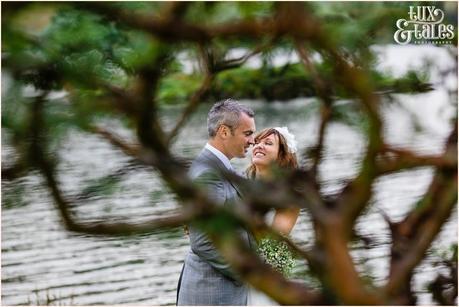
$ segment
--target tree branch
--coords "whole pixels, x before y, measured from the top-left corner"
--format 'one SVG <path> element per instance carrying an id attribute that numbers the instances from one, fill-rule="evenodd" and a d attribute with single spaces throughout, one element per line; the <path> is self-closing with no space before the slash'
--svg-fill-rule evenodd
<path id="1" fill-rule="evenodd" d="M 24 161 L 18 161 L 13 165 L 9 167 L 2 168 L 1 171 L 1 176 L 2 180 L 14 180 L 23 176 L 26 174 L 29 168 L 28 167 Z"/>
<path id="2" fill-rule="evenodd" d="M 253 50 L 248 52 L 244 55 L 238 58 L 236 58 L 225 60 L 215 63 L 213 72 L 214 71 L 215 73 L 230 69 L 236 68 L 241 66 L 249 60 L 250 58 L 259 53 L 268 47 L 272 45 L 275 39 L 275 38 L 268 40 L 270 41 L 264 44 L 261 44 L 253 49 Z"/>
<path id="3" fill-rule="evenodd" d="M 442 226 L 450 216 L 453 209 L 457 202 L 458 185 L 457 178 L 457 167 L 437 167 L 436 171 L 427 192 L 414 209 L 406 216 L 404 220 L 393 225 L 391 229 L 393 242 L 391 250 L 391 264 L 389 278 L 384 290 L 388 296 L 398 296 L 401 288 L 410 280 L 414 269 L 421 261 L 425 253 L 440 230 Z M 449 136 L 445 151 L 445 156 L 450 155 L 455 156 L 457 161 L 457 123 L 455 128 Z"/>
<path id="4" fill-rule="evenodd" d="M 371 195 L 371 186 L 373 181 L 376 176 L 376 155 L 381 149 L 383 143 L 381 134 L 382 124 L 379 114 L 378 106 L 379 102 L 378 98 L 373 92 L 370 76 L 363 71 L 350 65 L 336 50 L 338 50 L 323 31 L 319 22 L 299 5 L 289 4 L 284 4 L 291 9 L 285 11 L 292 11 L 294 7 L 296 19 L 291 17 L 287 18 L 286 25 L 286 29 L 290 23 L 297 23 L 299 17 L 303 20 L 307 20 L 307 23 L 302 22 L 298 28 L 308 33 L 307 38 L 325 54 L 329 58 L 334 70 L 334 74 L 340 83 L 359 98 L 369 119 L 370 125 L 367 135 L 369 140 L 366 151 L 361 170 L 354 180 L 347 185 L 336 199 L 334 206 L 342 212 L 342 218 L 346 220 L 346 231 L 349 237 L 356 219 L 365 208 Z M 289 32 L 289 34 L 295 36 L 295 32 Z M 301 36 L 295 37 L 300 41 Z"/>
<path id="5" fill-rule="evenodd" d="M 347 246 L 348 242 L 346 225 L 343 222 L 340 216 L 335 213 L 330 213 L 327 223 L 324 227 L 321 227 L 323 238 L 322 242 L 325 252 L 325 269 L 328 275 L 325 278 L 325 284 L 329 284 L 339 299 L 340 303 L 346 305 L 381 305 L 385 303 L 385 300 L 381 294 L 367 288 L 357 272 Z"/>
<path id="6" fill-rule="evenodd" d="M 428 155 L 419 155 L 409 150 L 386 147 L 377 162 L 377 171 L 378 175 L 383 175 L 408 169 L 419 167 L 431 166 L 443 168 L 453 168 L 457 167 L 457 158 L 447 152 L 446 154 L 440 156 Z"/>
<path id="7" fill-rule="evenodd" d="M 176 137 L 187 121 L 191 116 L 191 115 L 197 108 L 209 91 L 212 83 L 214 79 L 214 74 L 207 74 L 200 88 L 194 93 L 182 114 L 180 118 L 174 127 L 169 134 L 167 142 L 170 145 Z"/>
<path id="8" fill-rule="evenodd" d="M 127 144 L 124 140 L 114 133 L 103 128 L 99 126 L 91 126 L 90 129 L 92 132 L 97 134 L 101 136 L 110 142 L 114 146 L 120 150 L 127 155 L 140 160 L 141 158 L 140 156 L 141 148 L 139 144 Z"/>
<path id="9" fill-rule="evenodd" d="M 70 210 L 70 203 L 63 195 L 55 178 L 53 165 L 46 156 L 45 149 L 46 139 L 43 118 L 43 114 L 44 96 L 40 96 L 34 102 L 31 116 L 32 120 L 31 125 L 32 141 L 31 150 L 35 158 L 33 162 L 39 169 L 44 176 L 58 210 L 60 213 L 67 230 L 99 235 L 124 235 L 150 232 L 155 229 L 162 227 L 173 227 L 182 225 L 195 217 L 194 212 L 186 211 L 181 214 L 173 216 L 161 218 L 155 218 L 150 221 L 141 223 L 120 223 L 94 222 L 90 223 L 77 221 L 74 215 Z"/>
<path id="10" fill-rule="evenodd" d="M 331 97 L 330 92 L 326 90 L 325 85 L 325 81 L 320 77 L 311 61 L 307 51 L 305 47 L 300 43 L 302 41 L 296 40 L 295 44 L 297 52 L 305 68 L 311 75 L 319 96 L 323 102 L 321 106 L 321 120 L 319 128 L 318 139 L 315 147 L 313 150 L 313 161 L 312 172 L 314 176 L 317 185 L 317 189 L 320 190 L 320 186 L 318 178 L 318 167 L 320 163 L 323 152 L 325 133 L 332 114 L 332 109 L 331 109 L 333 101 Z"/>
<path id="11" fill-rule="evenodd" d="M 241 275 L 244 279 L 256 288 L 264 292 L 277 301 L 282 305 L 317 305 L 326 303 L 326 298 L 321 295 L 318 291 L 312 290 L 300 283 L 289 281 L 284 278 L 281 274 L 268 265 L 262 262 L 258 256 L 254 252 L 249 250 L 241 240 L 234 236 L 223 236 L 216 234 L 210 236 L 214 243 L 228 261 Z"/>

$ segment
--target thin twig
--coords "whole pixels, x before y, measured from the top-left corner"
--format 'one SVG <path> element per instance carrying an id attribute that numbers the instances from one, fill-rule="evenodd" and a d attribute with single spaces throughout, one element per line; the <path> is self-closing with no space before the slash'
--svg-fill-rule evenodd
<path id="1" fill-rule="evenodd" d="M 331 118 L 332 112 L 332 106 L 333 100 L 330 94 L 325 87 L 325 81 L 320 77 L 311 61 L 307 51 L 301 41 L 296 40 L 295 46 L 305 68 L 311 75 L 319 96 L 323 102 L 321 106 L 321 120 L 316 145 L 313 151 L 313 161 L 312 172 L 315 179 L 318 191 L 320 188 L 320 184 L 318 178 L 318 169 L 323 153 L 326 129 Z"/>
<path id="2" fill-rule="evenodd" d="M 207 74 L 201 86 L 193 95 L 187 105 L 180 118 L 173 129 L 169 132 L 167 143 L 171 144 L 178 134 L 180 130 L 190 118 L 192 113 L 194 113 L 196 109 L 202 101 L 205 95 L 207 95 L 210 89 L 212 83 L 214 79 L 214 74 Z"/>

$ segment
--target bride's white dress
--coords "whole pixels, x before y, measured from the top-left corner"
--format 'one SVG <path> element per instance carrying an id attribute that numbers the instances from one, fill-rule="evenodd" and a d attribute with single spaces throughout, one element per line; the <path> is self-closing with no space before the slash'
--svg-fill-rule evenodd
<path id="1" fill-rule="evenodd" d="M 279 303 L 278 303 L 269 297 L 264 293 L 259 291 L 252 287 L 249 287 L 248 297 L 247 304 L 249 306 L 279 306 Z M 272 210 L 266 214 L 266 224 L 271 225 L 274 218 L 274 214 L 275 214 L 274 210 Z"/>
<path id="2" fill-rule="evenodd" d="M 275 301 L 273 300 L 264 293 L 257 290 L 251 287 L 249 287 L 247 305 L 252 306 L 278 306 L 279 304 Z"/>

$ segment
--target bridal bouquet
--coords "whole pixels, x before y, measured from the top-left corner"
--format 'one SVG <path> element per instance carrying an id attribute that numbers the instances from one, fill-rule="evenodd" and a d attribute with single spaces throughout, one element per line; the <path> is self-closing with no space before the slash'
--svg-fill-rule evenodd
<path id="1" fill-rule="evenodd" d="M 258 252 L 267 264 L 271 265 L 275 269 L 281 273 L 286 277 L 288 277 L 291 275 L 294 264 L 294 260 L 293 255 L 288 246 L 286 242 L 280 241 L 270 237 L 264 237 L 259 243 L 258 248 Z"/>

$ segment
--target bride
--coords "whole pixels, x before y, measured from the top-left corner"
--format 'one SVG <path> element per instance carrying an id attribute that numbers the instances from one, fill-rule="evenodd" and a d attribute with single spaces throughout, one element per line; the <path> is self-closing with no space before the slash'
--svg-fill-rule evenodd
<path id="1" fill-rule="evenodd" d="M 293 169 L 298 167 L 296 152 L 297 151 L 295 137 L 289 132 L 287 127 L 276 127 L 274 128 L 268 128 L 263 130 L 255 136 L 255 144 L 253 148 L 251 158 L 252 162 L 247 171 L 248 178 L 266 180 L 272 179 L 273 175 L 271 170 L 274 163 L 277 167 Z M 275 209 L 267 214 L 267 222 L 273 228 L 285 236 L 289 235 L 296 222 L 299 215 L 299 208 Z M 268 253 L 269 245 L 273 242 L 266 238 L 259 241 L 259 252 L 266 262 L 282 273 L 287 277 L 290 268 L 284 264 L 280 265 L 275 263 L 271 263 Z M 257 305 L 261 306 L 272 305 L 277 305 L 279 304 L 263 293 L 258 291 L 254 288 L 250 288 L 247 305 Z M 293 258 L 290 252 L 286 248 L 288 261 L 286 262 L 293 267 Z"/>

